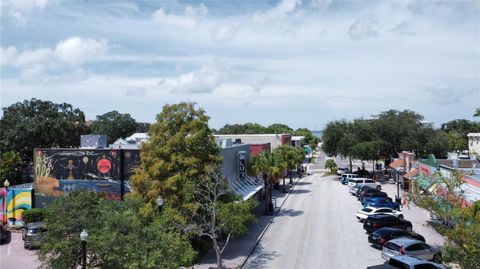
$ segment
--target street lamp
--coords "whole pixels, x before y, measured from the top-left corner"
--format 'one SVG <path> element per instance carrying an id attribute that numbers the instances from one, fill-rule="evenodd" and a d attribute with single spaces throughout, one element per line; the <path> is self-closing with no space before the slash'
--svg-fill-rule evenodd
<path id="1" fill-rule="evenodd" d="M 86 269 L 86 245 L 89 234 L 88 233 L 85 228 L 84 230 L 80 233 L 80 237 L 82 245 L 82 269 Z"/>
<path id="2" fill-rule="evenodd" d="M 162 199 L 161 195 L 159 195 L 156 201 L 159 209 L 159 212 L 162 212 L 162 208 L 164 203 L 163 197 Z"/>
<path id="3" fill-rule="evenodd" d="M 7 223 L 8 216 L 7 215 L 7 208 L 8 190 L 9 185 L 10 187 L 10 182 L 6 179 L 3 184 L 5 188 L 5 191 L 3 199 L 4 201 L 3 213 L 2 226 L 3 224 L 3 223 Z"/>

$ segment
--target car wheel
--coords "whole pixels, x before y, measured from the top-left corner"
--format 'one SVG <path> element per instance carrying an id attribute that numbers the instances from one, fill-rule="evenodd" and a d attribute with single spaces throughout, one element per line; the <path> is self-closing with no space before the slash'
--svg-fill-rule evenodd
<path id="1" fill-rule="evenodd" d="M 441 263 L 442 261 L 441 257 L 439 256 L 441 255 L 435 254 L 432 260 L 433 262 L 437 263 Z"/>
<path id="2" fill-rule="evenodd" d="M 375 187 L 377 188 L 375 189 L 380 190 L 381 188 L 381 186 L 379 185 Z"/>
<path id="3" fill-rule="evenodd" d="M 406 229 L 406 231 L 412 232 L 410 231 L 412 231 L 412 227 L 410 226 L 409 225 Z"/>
<path id="4" fill-rule="evenodd" d="M 398 217 L 399 219 L 403 219 L 403 215 L 399 215 Z"/>

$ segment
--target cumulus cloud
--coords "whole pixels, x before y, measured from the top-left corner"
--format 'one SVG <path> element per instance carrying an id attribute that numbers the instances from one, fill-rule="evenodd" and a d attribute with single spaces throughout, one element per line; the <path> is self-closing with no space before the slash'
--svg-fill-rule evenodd
<path id="1" fill-rule="evenodd" d="M 174 79 L 174 87 L 171 92 L 178 93 L 211 93 L 219 86 L 223 83 L 228 80 L 229 74 L 225 65 L 217 61 L 213 63 L 203 66 L 199 69 L 195 71 L 183 74 Z"/>
<path id="2" fill-rule="evenodd" d="M 350 36 L 353 40 L 359 40 L 379 36 L 379 32 L 381 28 L 381 26 L 378 21 L 372 18 L 364 18 L 356 21 L 351 25 L 348 32 Z"/>
<path id="3" fill-rule="evenodd" d="M 461 102 L 463 97 L 467 95 L 474 93 L 472 90 L 462 90 L 455 88 L 452 84 L 448 83 L 441 83 L 443 84 L 438 84 L 425 90 L 430 93 L 432 103 L 445 105 L 452 104 L 456 104 Z"/>
<path id="4" fill-rule="evenodd" d="M 40 48 L 32 50 L 25 50 L 20 52 L 14 47 L 1 48 L 1 64 L 3 68 L 10 67 L 17 68 L 21 70 L 20 80 L 22 84 L 29 84 L 37 82 L 42 83 L 61 83 L 79 81 L 87 77 L 86 71 L 81 67 L 86 63 L 99 60 L 107 53 L 109 47 L 106 40 L 98 40 L 74 36 L 58 42 L 54 48 Z"/>
<path id="5" fill-rule="evenodd" d="M 179 14 L 169 13 L 163 8 L 156 10 L 151 16 L 151 20 L 156 24 L 160 25 L 174 29 L 194 30 L 198 25 L 198 21 L 200 17 L 205 16 L 208 12 L 207 8 L 202 4 L 200 6 L 196 7 L 190 5 L 186 7 L 183 13 Z"/>

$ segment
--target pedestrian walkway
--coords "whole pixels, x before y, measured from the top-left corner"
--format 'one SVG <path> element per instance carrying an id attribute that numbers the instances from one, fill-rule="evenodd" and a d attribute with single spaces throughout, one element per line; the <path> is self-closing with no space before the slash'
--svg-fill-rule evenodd
<path id="1" fill-rule="evenodd" d="M 279 211 L 284 203 L 288 198 L 298 182 L 306 177 L 292 179 L 294 183 L 289 192 L 283 193 L 281 185 L 279 190 L 273 189 L 273 197 L 276 197 L 276 207 L 273 215 L 264 215 L 264 200 L 261 201 L 255 210 L 256 218 L 256 222 L 249 225 L 248 233 L 240 237 L 231 239 L 229 244 L 222 255 L 224 268 L 240 268 L 246 260 L 270 224 L 273 219 Z M 216 256 L 213 250 L 210 250 L 200 263 L 194 266 L 195 269 L 202 269 L 217 268 L 216 263 Z M 286 179 L 287 184 L 290 179 Z"/>

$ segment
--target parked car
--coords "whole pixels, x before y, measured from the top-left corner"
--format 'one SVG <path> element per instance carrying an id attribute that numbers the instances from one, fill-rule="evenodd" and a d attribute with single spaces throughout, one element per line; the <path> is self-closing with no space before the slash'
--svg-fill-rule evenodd
<path id="1" fill-rule="evenodd" d="M 43 222 L 35 222 L 31 223 L 28 223 L 25 227 L 22 232 L 22 237 L 24 241 L 24 246 L 26 249 L 30 249 L 34 247 L 40 247 L 43 242 L 43 234 L 46 230 L 44 226 Z"/>
<path id="2" fill-rule="evenodd" d="M 390 240 L 397 238 L 403 237 L 407 238 L 411 238 L 419 240 L 423 242 L 425 242 L 425 238 L 421 235 L 411 231 L 402 230 L 402 229 L 388 227 L 384 227 L 384 228 L 377 229 L 377 230 L 370 234 L 368 238 L 368 242 L 377 247 L 381 247 Z"/>
<path id="3" fill-rule="evenodd" d="M 348 183 L 350 179 L 354 179 L 358 178 L 358 175 L 354 174 L 342 174 L 340 178 L 341 183 L 345 185 L 347 185 L 347 183 Z"/>
<path id="4" fill-rule="evenodd" d="M 390 227 L 403 229 L 408 231 L 412 231 L 412 223 L 409 221 L 402 219 L 398 218 L 394 216 L 382 214 L 378 214 L 376 215 L 372 215 L 367 217 L 364 222 L 363 227 L 368 233 L 371 233 L 378 229 L 385 227 Z"/>
<path id="5" fill-rule="evenodd" d="M 338 173 L 336 174 L 340 176 L 342 175 L 350 172 L 349 168 L 345 168 L 347 167 L 343 168 L 338 168 L 336 173 Z M 341 181 L 342 178 L 338 179 Z"/>
<path id="6" fill-rule="evenodd" d="M 0 223 L 0 242 L 4 242 L 6 239 L 7 235 L 7 231 L 6 226 Z"/>
<path id="7" fill-rule="evenodd" d="M 398 218 L 403 218 L 403 216 L 402 212 L 388 208 L 381 208 L 368 207 L 361 209 L 357 212 L 356 216 L 358 220 L 363 221 L 369 217 L 367 216 L 382 214 L 394 216 Z"/>
<path id="8" fill-rule="evenodd" d="M 365 198 L 364 201 L 363 205 L 366 207 L 387 207 L 397 210 L 401 209 L 400 208 L 400 204 L 395 202 L 389 197 L 372 197 L 368 198 Z"/>
<path id="9" fill-rule="evenodd" d="M 414 239 L 410 238 L 398 238 L 389 241 L 383 246 L 382 251 L 382 258 L 388 261 L 392 257 L 400 255 L 408 255 L 412 257 L 416 257 L 423 260 L 439 261 L 441 259 L 441 255 L 440 251 L 433 247 L 419 240 Z"/>
<path id="10" fill-rule="evenodd" d="M 355 186 L 351 188 L 349 188 L 349 190 L 350 194 L 355 195 L 356 195 L 356 194 L 358 190 L 359 186 Z"/>
<path id="11" fill-rule="evenodd" d="M 358 200 L 362 201 L 363 197 L 368 193 L 381 192 L 381 190 L 380 190 L 366 186 L 364 186 L 368 188 L 363 188 L 363 190 L 359 190 L 357 194 L 357 196 Z"/>
<path id="12" fill-rule="evenodd" d="M 364 178 L 358 178 L 348 182 L 348 186 L 351 187 L 357 185 L 361 186 L 364 185 L 368 186 L 372 188 L 381 189 L 381 187 L 380 183 L 373 181 L 375 180 Z"/>
<path id="13" fill-rule="evenodd" d="M 361 186 L 359 186 L 359 187 L 356 194 L 357 198 L 363 191 L 370 190 L 376 190 L 376 188 L 372 188 L 372 187 L 365 185 Z"/>
<path id="14" fill-rule="evenodd" d="M 395 256 L 390 258 L 386 264 L 376 265 L 367 267 L 367 269 L 445 269 L 445 267 L 441 264 L 423 260 L 419 259 L 415 257 L 405 256 Z"/>
<path id="15" fill-rule="evenodd" d="M 380 192 L 373 192 L 367 193 L 364 195 L 360 201 L 363 206 L 366 198 L 367 199 L 375 197 L 388 197 L 388 194 L 384 192 L 378 191 Z"/>

